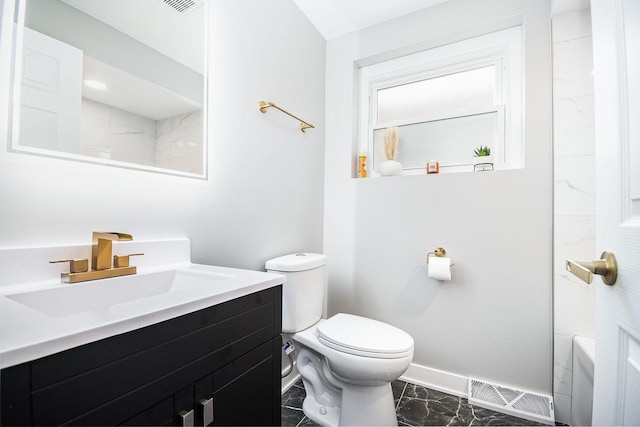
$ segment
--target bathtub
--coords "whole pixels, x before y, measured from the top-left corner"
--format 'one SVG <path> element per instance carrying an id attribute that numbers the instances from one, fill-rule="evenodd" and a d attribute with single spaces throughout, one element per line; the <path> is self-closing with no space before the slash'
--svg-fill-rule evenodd
<path id="1" fill-rule="evenodd" d="M 573 341 L 573 362 L 572 395 L 570 421 L 570 426 L 588 426 L 592 425 L 593 381 L 595 354 L 595 339 L 579 336 L 574 336 Z"/>

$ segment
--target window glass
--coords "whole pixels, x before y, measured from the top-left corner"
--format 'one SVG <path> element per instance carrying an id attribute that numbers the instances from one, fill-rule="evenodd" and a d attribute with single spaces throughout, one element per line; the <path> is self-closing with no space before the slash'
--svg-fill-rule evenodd
<path id="1" fill-rule="evenodd" d="M 403 120 L 416 119 L 491 105 L 495 103 L 495 88 L 496 82 L 495 65 L 479 68 L 412 82 L 378 90 L 377 95 L 377 123 L 386 123 L 395 120 Z"/>

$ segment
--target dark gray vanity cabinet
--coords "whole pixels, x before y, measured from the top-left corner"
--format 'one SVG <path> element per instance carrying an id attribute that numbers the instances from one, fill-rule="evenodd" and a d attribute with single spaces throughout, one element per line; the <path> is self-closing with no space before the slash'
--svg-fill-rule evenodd
<path id="1" fill-rule="evenodd" d="M 281 285 L 146 327 L 91 343 L 0 371 L 0 424 L 4 426 L 17 425 L 173 425 L 189 424 L 201 426 L 212 418 L 212 425 L 280 425 L 281 313 Z"/>

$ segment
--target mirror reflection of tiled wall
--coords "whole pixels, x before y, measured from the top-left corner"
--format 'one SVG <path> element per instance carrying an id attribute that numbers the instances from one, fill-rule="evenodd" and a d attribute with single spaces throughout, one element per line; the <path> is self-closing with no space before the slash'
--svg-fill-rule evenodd
<path id="1" fill-rule="evenodd" d="M 80 145 L 80 154 L 95 157 L 198 174 L 202 174 L 202 110 L 157 121 L 84 98 L 82 103 Z"/>

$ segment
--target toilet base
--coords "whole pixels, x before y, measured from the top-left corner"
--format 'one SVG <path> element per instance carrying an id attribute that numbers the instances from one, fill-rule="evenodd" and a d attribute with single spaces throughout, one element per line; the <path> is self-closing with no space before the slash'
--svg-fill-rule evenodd
<path id="1" fill-rule="evenodd" d="M 397 426 L 397 420 L 391 384 L 387 383 L 376 385 L 355 385 L 336 378 L 329 369 L 325 359 L 316 353 L 300 347 L 297 359 L 297 365 L 302 378 L 307 396 L 303 403 L 303 410 L 306 416 L 320 425 L 335 426 Z"/>
<path id="2" fill-rule="evenodd" d="M 319 404 L 313 396 L 309 395 L 304 399 L 303 410 L 306 416 L 320 425 L 333 426 L 397 426 L 397 420 L 392 391 L 390 384 L 364 387 L 345 384 L 342 393 L 341 407 L 329 407 Z"/>
<path id="3" fill-rule="evenodd" d="M 397 426 L 397 420 L 392 390 L 390 382 L 383 385 L 362 387 L 346 384 L 343 389 L 342 410 L 340 421 L 340 425 L 387 426 Z"/>
<path id="4" fill-rule="evenodd" d="M 316 423 L 323 426 L 339 426 L 341 411 L 340 407 L 328 407 L 320 404 L 311 396 L 307 396 L 303 403 L 303 411 L 306 416 Z"/>

